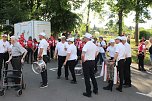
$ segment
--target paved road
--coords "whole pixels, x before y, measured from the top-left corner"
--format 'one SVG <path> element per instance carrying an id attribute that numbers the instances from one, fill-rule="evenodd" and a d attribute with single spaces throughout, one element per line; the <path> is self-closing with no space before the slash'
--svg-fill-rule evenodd
<path id="1" fill-rule="evenodd" d="M 57 63 L 55 61 L 51 61 L 48 65 L 48 75 L 49 84 L 48 88 L 42 89 L 39 88 L 40 84 L 40 79 L 41 81 L 40 75 L 37 75 L 32 72 L 30 64 L 25 64 L 24 67 L 24 76 L 27 86 L 26 90 L 23 91 L 23 95 L 19 97 L 16 96 L 16 92 L 12 89 L 7 90 L 5 96 L 0 97 L 0 101 L 152 101 L 152 73 L 150 72 L 139 72 L 138 70 L 134 69 L 132 69 L 132 82 L 133 86 L 130 88 L 124 88 L 122 93 L 119 92 L 115 90 L 116 86 L 114 86 L 113 92 L 103 90 L 102 87 L 107 85 L 107 83 L 102 81 L 104 80 L 101 78 L 97 78 L 99 89 L 99 95 L 92 95 L 92 98 L 87 98 L 83 96 L 82 95 L 83 91 L 85 91 L 84 81 L 82 80 L 83 76 L 77 76 L 78 84 L 70 84 L 70 81 L 68 81 L 64 80 L 64 76 L 62 75 L 63 76 L 60 80 L 56 79 L 56 69 L 50 70 L 49 69 L 55 68 L 57 67 Z"/>

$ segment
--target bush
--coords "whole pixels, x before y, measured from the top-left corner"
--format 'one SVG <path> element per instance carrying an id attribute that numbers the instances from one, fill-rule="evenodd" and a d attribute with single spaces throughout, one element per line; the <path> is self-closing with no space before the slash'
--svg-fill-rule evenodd
<path id="1" fill-rule="evenodd" d="M 139 38 L 140 40 L 143 36 L 147 41 L 149 39 L 152 34 L 148 31 L 143 30 L 139 32 Z"/>

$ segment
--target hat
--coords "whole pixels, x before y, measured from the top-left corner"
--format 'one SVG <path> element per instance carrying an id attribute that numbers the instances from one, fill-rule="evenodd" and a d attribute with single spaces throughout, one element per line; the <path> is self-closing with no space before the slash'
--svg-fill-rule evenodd
<path id="1" fill-rule="evenodd" d="M 16 40 L 16 37 L 15 36 L 11 36 L 10 39 Z"/>
<path id="2" fill-rule="evenodd" d="M 93 36 L 89 33 L 87 33 L 83 36 L 89 39 L 93 38 L 91 37 Z"/>
<path id="3" fill-rule="evenodd" d="M 127 39 L 127 37 L 123 36 L 122 35 L 121 40 L 122 40 L 126 41 Z"/>
<path id="4" fill-rule="evenodd" d="M 7 34 L 3 34 L 0 36 L 4 37 L 7 37 Z"/>
<path id="5" fill-rule="evenodd" d="M 42 32 L 38 35 L 45 36 L 47 35 L 43 32 Z"/>
<path id="6" fill-rule="evenodd" d="M 114 39 L 116 40 L 118 40 L 116 39 L 121 40 L 121 36 L 119 36 Z"/>
<path id="7" fill-rule="evenodd" d="M 65 39 L 67 38 L 65 36 L 61 36 L 60 39 L 66 38 Z"/>
<path id="8" fill-rule="evenodd" d="M 114 43 L 115 41 L 116 40 L 112 39 L 111 38 L 110 43 Z"/>
<path id="9" fill-rule="evenodd" d="M 96 40 L 92 39 L 90 40 L 93 42 Z"/>
<path id="10" fill-rule="evenodd" d="M 74 42 L 74 38 L 68 38 L 67 41 Z"/>

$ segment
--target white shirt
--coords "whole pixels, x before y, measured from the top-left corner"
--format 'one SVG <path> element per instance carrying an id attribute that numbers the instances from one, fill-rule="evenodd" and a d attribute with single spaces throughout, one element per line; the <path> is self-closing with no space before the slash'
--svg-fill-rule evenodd
<path id="1" fill-rule="evenodd" d="M 44 39 L 43 38 L 40 42 L 39 46 L 38 47 L 38 54 L 40 50 L 40 48 L 44 48 L 43 49 L 42 57 L 44 55 L 47 55 L 47 49 L 49 45 L 49 43 Z"/>
<path id="2" fill-rule="evenodd" d="M 76 60 L 77 58 L 77 49 L 75 45 L 74 44 L 70 44 L 67 49 L 67 53 L 70 53 L 70 56 L 68 60 Z"/>
<path id="3" fill-rule="evenodd" d="M 105 41 L 101 41 L 103 42 L 99 42 L 98 44 L 100 48 L 100 52 L 99 50 L 100 53 L 105 53 L 105 51 L 103 47 L 104 46 L 106 45 Z"/>
<path id="4" fill-rule="evenodd" d="M 109 53 L 110 57 L 114 57 L 115 53 L 115 51 L 116 47 L 114 46 L 109 46 L 107 49 L 107 50 Z"/>
<path id="5" fill-rule="evenodd" d="M 85 55 L 84 60 L 95 60 L 96 53 L 97 51 L 97 47 L 92 41 L 88 41 L 84 46 L 82 50 L 84 53 L 85 51 Z"/>
<path id="6" fill-rule="evenodd" d="M 126 58 L 131 57 L 131 48 L 130 44 L 126 42 L 124 45 L 126 50 Z"/>
<path id="7" fill-rule="evenodd" d="M 116 51 L 114 51 L 118 53 L 117 61 L 122 60 L 120 59 L 125 59 L 126 54 L 126 50 L 124 45 L 120 42 L 120 43 L 116 45 Z"/>
<path id="8" fill-rule="evenodd" d="M 67 42 L 61 43 L 63 42 L 58 42 L 56 46 L 56 50 L 57 50 L 59 56 L 66 56 L 67 54 L 67 53 L 65 49 L 66 48 L 67 49 L 69 45 L 68 44 Z"/>
<path id="9" fill-rule="evenodd" d="M 1 38 L 0 43 L 0 53 L 4 53 L 8 51 L 10 47 L 10 43 L 8 41 L 4 42 Z"/>

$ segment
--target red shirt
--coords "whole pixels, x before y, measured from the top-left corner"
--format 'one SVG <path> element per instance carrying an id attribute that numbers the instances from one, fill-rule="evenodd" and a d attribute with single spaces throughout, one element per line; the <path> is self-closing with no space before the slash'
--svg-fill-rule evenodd
<path id="1" fill-rule="evenodd" d="M 75 44 L 78 49 L 79 49 L 82 42 L 80 39 L 76 39 Z"/>
<path id="2" fill-rule="evenodd" d="M 34 42 L 34 49 L 37 49 L 38 47 L 38 42 Z"/>
<path id="3" fill-rule="evenodd" d="M 33 41 L 32 40 L 28 40 L 27 43 L 27 47 L 29 48 L 33 48 Z"/>
<path id="4" fill-rule="evenodd" d="M 79 50 L 82 51 L 82 49 L 86 43 L 82 41 L 82 44 L 81 42 Z"/>
<path id="5" fill-rule="evenodd" d="M 24 40 L 18 40 L 18 42 L 22 45 L 20 46 L 25 47 L 25 43 Z"/>
<path id="6" fill-rule="evenodd" d="M 52 46 L 52 42 L 49 38 L 48 42 L 50 47 Z"/>
<path id="7" fill-rule="evenodd" d="M 140 42 L 142 43 L 139 43 L 138 47 L 138 51 L 141 52 L 143 52 L 144 48 L 145 50 L 145 46 L 144 42 Z"/>

